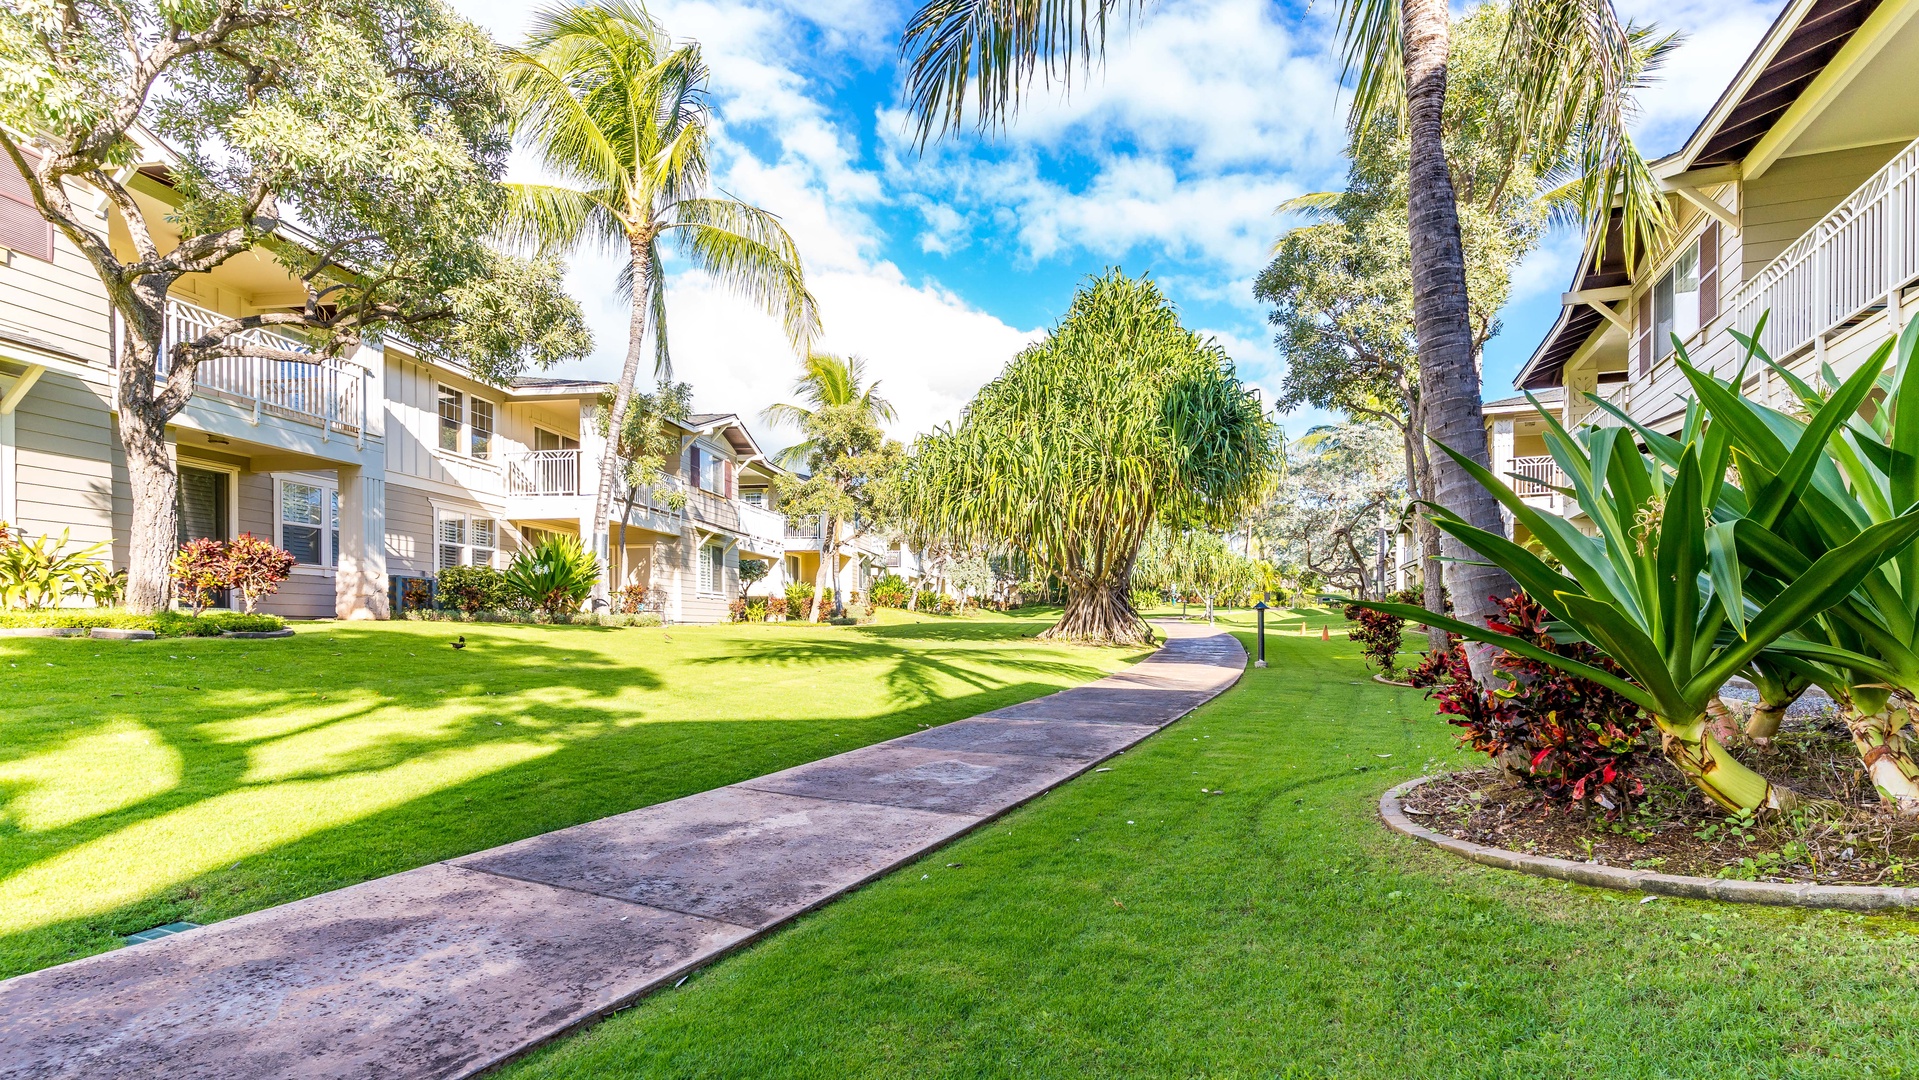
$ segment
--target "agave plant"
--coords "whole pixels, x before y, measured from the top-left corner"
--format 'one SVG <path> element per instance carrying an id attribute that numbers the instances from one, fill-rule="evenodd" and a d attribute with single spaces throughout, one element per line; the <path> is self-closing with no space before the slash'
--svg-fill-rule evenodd
<path id="1" fill-rule="evenodd" d="M 1626 678 L 1500 633 L 1403 604 L 1369 602 L 1363 605 L 1450 630 L 1606 686 L 1648 711 L 1660 728 L 1664 753 L 1709 799 L 1730 810 L 1791 807 L 1798 797 L 1738 761 L 1712 732 L 1708 719 L 1723 684 L 1771 650 L 1804 663 L 1871 667 L 1873 659 L 1831 643 L 1799 638 L 1782 654 L 1788 636 L 1851 593 L 1884 561 L 1919 536 L 1919 510 L 1861 527 L 1852 538 L 1749 591 L 1735 531 L 1758 510 L 1768 513 L 1810 484 L 1825 458 L 1818 447 L 1838 421 L 1821 415 L 1806 425 L 1807 438 L 1769 472 L 1769 485 L 1752 497 L 1727 480 L 1728 464 L 1743 457 L 1730 441 L 1728 428 L 1689 416 L 1683 436 L 1640 448 L 1632 430 L 1589 426 L 1575 436 L 1541 410 L 1549 421 L 1548 448 L 1570 480 L 1569 493 L 1597 530 L 1588 536 L 1564 518 L 1535 510 L 1488 470 L 1440 445 L 1499 500 L 1554 562 L 1499 534 L 1475 528 L 1452 514 L 1433 510 L 1435 523 L 1511 576 L 1554 617 L 1561 632 L 1598 646 L 1627 674 Z"/>

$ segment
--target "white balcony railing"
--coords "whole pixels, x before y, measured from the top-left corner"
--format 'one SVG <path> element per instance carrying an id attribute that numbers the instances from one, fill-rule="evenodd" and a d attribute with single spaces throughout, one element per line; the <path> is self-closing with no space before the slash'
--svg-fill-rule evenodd
<path id="1" fill-rule="evenodd" d="M 776 550 L 782 548 L 785 525 L 784 515 L 742 501 L 739 505 L 740 531 L 765 549 Z"/>
<path id="2" fill-rule="evenodd" d="M 1550 455 L 1514 457 L 1507 475 L 1512 478 L 1513 490 L 1521 496 L 1545 496 L 1554 494 L 1554 488 L 1567 486 L 1567 477 Z"/>
<path id="3" fill-rule="evenodd" d="M 1719 317 L 1687 343 L 1693 365 L 1721 377 L 1731 377 L 1746 357 L 1728 330 L 1751 334 L 1763 314 L 1767 321 L 1758 343 L 1773 359 L 1792 364 L 1822 336 L 1866 318 L 1919 278 L 1919 140 L 1907 146 L 1772 261 L 1748 278 L 1726 299 Z M 1681 409 L 1692 392 L 1670 355 L 1616 399 L 1637 419 L 1654 420 Z M 1747 375 L 1761 374 L 1762 365 L 1754 362 Z"/>
<path id="4" fill-rule="evenodd" d="M 238 355 L 202 361 L 195 368 L 195 390 L 252 408 L 256 422 L 263 413 L 318 425 L 325 429 L 364 438 L 370 373 L 360 365 L 335 357 L 319 357 L 307 362 Z M 194 340 L 230 318 L 178 300 L 168 300 L 158 373 L 165 375 L 171 351 L 178 343 Z M 228 339 L 280 351 L 311 353 L 310 345 L 293 337 L 256 328 Z"/>
<path id="5" fill-rule="evenodd" d="M 504 458 L 508 496 L 574 496 L 580 494 L 580 450 L 537 451 L 508 455 Z"/>

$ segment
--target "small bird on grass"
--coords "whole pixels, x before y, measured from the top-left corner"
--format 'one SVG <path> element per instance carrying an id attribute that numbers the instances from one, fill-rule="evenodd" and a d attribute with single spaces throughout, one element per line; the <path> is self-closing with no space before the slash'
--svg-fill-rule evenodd
<path id="1" fill-rule="evenodd" d="M 466 643 L 463 634 L 454 642 L 450 643 L 452 648 L 456 650 L 465 649 Z"/>

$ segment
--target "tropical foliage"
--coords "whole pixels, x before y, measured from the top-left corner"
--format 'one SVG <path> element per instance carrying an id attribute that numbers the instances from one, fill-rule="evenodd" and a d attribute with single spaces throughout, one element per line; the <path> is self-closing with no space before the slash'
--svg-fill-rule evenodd
<path id="1" fill-rule="evenodd" d="M 260 600 L 277 592 L 279 585 L 289 577 L 296 562 L 295 556 L 266 540 L 248 533 L 244 533 L 226 545 L 227 585 L 241 594 L 245 614 L 252 614 Z"/>
<path id="2" fill-rule="evenodd" d="M 567 616 L 578 610 L 602 575 L 597 561 L 574 536 L 553 534 L 532 548 L 518 553 L 504 575 L 505 584 L 531 606 L 549 617 Z"/>
<path id="3" fill-rule="evenodd" d="M 1149 530 L 1137 557 L 1132 578 L 1133 586 L 1167 591 L 1179 597 L 1195 597 L 1204 602 L 1209 619 L 1216 603 L 1230 597 L 1243 597 L 1262 586 L 1268 573 L 1266 565 L 1233 551 L 1219 534 L 1203 530 L 1178 530 L 1159 523 Z"/>
<path id="4" fill-rule="evenodd" d="M 1392 554 L 1388 552 L 1409 498 L 1402 439 L 1392 427 L 1376 421 L 1317 426 L 1286 447 L 1286 468 L 1272 496 L 1251 521 L 1265 558 L 1286 578 L 1308 586 L 1334 588 L 1360 597 L 1379 596 Z"/>
<path id="5" fill-rule="evenodd" d="M 177 477 L 164 430 L 192 396 L 199 364 L 248 355 L 286 364 L 312 363 L 315 355 L 279 345 L 262 328 L 305 338 L 323 355 L 341 355 L 384 329 L 396 329 L 494 379 L 587 351 L 588 337 L 578 306 L 564 294 L 556 262 L 508 257 L 487 242 L 501 213 L 508 144 L 501 65 L 492 41 L 440 0 L 340 0 L 294 4 L 238 0 L 33 3 L 0 6 L 0 168 L 19 170 L 36 208 L 91 265 L 117 318 L 116 413 L 133 494 L 127 601 L 137 611 L 156 612 L 167 602 L 168 564 L 177 544 Z M 166 341 L 166 307 L 174 283 L 262 249 L 281 263 L 294 297 L 216 322 L 188 340 Z M 104 206 L 112 209 L 112 229 L 95 217 Z"/>
<path id="6" fill-rule="evenodd" d="M 452 609 L 468 615 L 511 608 L 521 600 L 519 594 L 507 584 L 504 573 L 492 566 L 451 566 L 440 570 L 435 576 L 437 603 L 443 609 Z"/>
<path id="7" fill-rule="evenodd" d="M 103 543 L 74 547 L 66 530 L 59 536 L 26 537 L 0 522 L 0 609 L 22 608 L 32 610 L 59 607 L 73 596 L 98 596 L 104 591 L 110 592 L 111 576 L 97 558 L 109 546 Z"/>
<path id="8" fill-rule="evenodd" d="M 1275 430 L 1218 345 L 1183 327 L 1173 306 L 1150 278 L 1130 278 L 1116 269 L 1086 284 L 1045 339 L 1021 352 L 969 405 L 960 420 L 918 440 L 902 487 L 904 514 L 923 533 L 959 547 L 1012 548 L 1060 577 L 1067 587 L 1066 612 L 1046 636 L 1098 643 L 1149 641 L 1151 633 L 1130 606 L 1131 577 L 1146 532 L 1157 520 L 1178 528 L 1224 528 L 1265 498 L 1277 469 Z"/>
<path id="9" fill-rule="evenodd" d="M 712 120 L 706 87 L 707 67 L 697 43 L 676 43 L 642 7 L 624 0 L 594 0 L 539 9 L 527 41 L 505 54 L 517 136 L 558 184 L 515 184 L 508 205 L 510 235 L 554 254 L 585 245 L 619 255 L 623 264 L 616 287 L 630 301 L 628 352 L 607 413 L 625 418 L 640 376 L 644 342 L 650 332 L 654 343 L 654 373 L 663 380 L 672 374 L 661 243 L 672 240 L 690 265 L 781 318 L 790 339 L 801 345 L 819 328 L 816 305 L 806 286 L 798 250 L 777 217 L 753 205 L 711 193 L 709 154 Z M 619 481 L 621 458 L 604 456 L 595 499 L 596 536 L 605 538 Z"/>

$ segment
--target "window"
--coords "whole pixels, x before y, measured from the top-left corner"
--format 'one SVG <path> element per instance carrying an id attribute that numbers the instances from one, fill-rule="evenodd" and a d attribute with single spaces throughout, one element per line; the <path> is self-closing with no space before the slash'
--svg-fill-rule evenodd
<path id="1" fill-rule="evenodd" d="M 178 470 L 177 494 L 178 510 L 177 538 L 182 545 L 191 540 L 209 538 L 225 541 L 229 539 L 228 522 L 230 477 L 227 473 L 181 465 Z"/>
<path id="2" fill-rule="evenodd" d="M 727 495 L 730 484 L 732 462 L 696 445 L 689 452 L 689 478 L 692 485 L 698 489 L 721 495 Z"/>
<path id="3" fill-rule="evenodd" d="M 494 404 L 478 397 L 470 400 L 470 451 L 473 457 L 483 461 L 490 457 L 492 435 L 494 430 Z"/>
<path id="4" fill-rule="evenodd" d="M 330 529 L 327 565 L 338 567 L 338 563 L 340 532 L 340 502 L 338 490 L 329 491 L 331 508 L 330 515 Z"/>
<path id="5" fill-rule="evenodd" d="M 742 492 L 741 499 L 745 504 L 759 508 L 764 508 L 764 489 L 749 489 Z"/>
<path id="6" fill-rule="evenodd" d="M 458 452 L 460 444 L 460 433 L 463 417 L 463 395 L 458 391 L 441 385 L 438 392 L 439 448 L 444 451 Z"/>
<path id="7" fill-rule="evenodd" d="M 1662 360 L 1674 352 L 1674 336 L 1683 340 L 1695 333 L 1700 327 L 1699 254 L 1698 244 L 1692 243 L 1685 248 L 1668 271 L 1655 286 L 1653 300 L 1654 357 Z"/>
<path id="8" fill-rule="evenodd" d="M 716 594 L 724 580 L 724 548 L 717 544 L 710 544 L 703 547 L 700 552 L 698 575 L 698 590 L 704 594 Z"/>
<path id="9" fill-rule="evenodd" d="M 492 566 L 495 547 L 495 528 L 493 520 L 474 519 L 470 522 L 471 558 L 471 566 Z"/>
<path id="10" fill-rule="evenodd" d="M 437 543 L 436 570 L 442 570 L 463 564 L 463 554 L 466 541 L 466 520 L 463 516 L 442 514 L 437 523 Z"/>
<path id="11" fill-rule="evenodd" d="M 534 431 L 534 451 L 545 451 L 577 450 L 579 446 L 577 439 L 537 427 Z"/>
<path id="12" fill-rule="evenodd" d="M 293 555 L 299 563 L 322 565 L 327 563 L 323 529 L 327 524 L 322 516 L 328 490 L 317 485 L 283 480 L 281 484 L 280 513 L 281 527 L 280 546 Z"/>
<path id="13" fill-rule="evenodd" d="M 53 227 L 39 212 L 33 201 L 30 190 L 24 177 L 8 162 L 8 167 L 0 168 L 0 248 L 10 249 L 43 261 L 53 261 Z M 38 161 L 38 156 L 31 151 L 22 150 L 30 161 Z"/>

